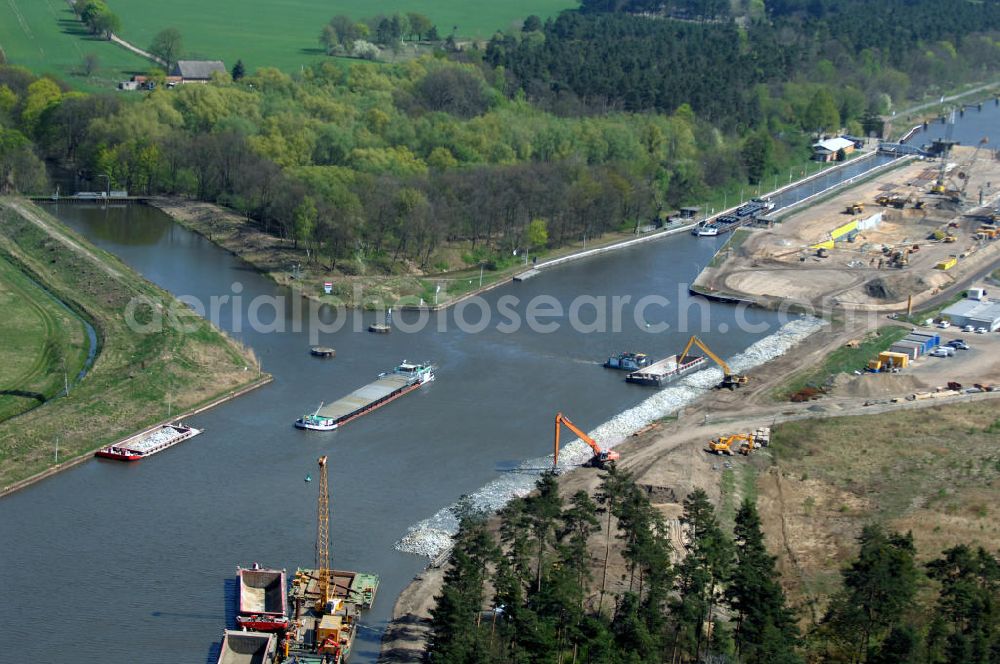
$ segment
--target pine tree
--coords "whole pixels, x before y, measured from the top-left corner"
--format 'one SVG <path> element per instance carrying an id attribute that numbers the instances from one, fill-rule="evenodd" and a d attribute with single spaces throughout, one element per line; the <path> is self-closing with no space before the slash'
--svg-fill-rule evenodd
<path id="1" fill-rule="evenodd" d="M 974 551 L 963 544 L 944 551 L 943 557 L 928 564 L 929 575 L 941 583 L 937 608 L 940 616 L 946 626 L 942 660 L 948 664 L 992 664 L 1000 660 L 1000 579 L 1000 561 L 982 548 Z"/>
<path id="2" fill-rule="evenodd" d="M 445 574 L 441 595 L 436 598 L 436 606 L 431 612 L 431 634 L 427 651 L 436 662 L 459 663 L 481 661 L 484 655 L 483 637 L 479 629 L 490 565 L 496 561 L 498 553 L 495 543 L 486 526 L 485 514 L 474 509 L 467 497 L 463 497 L 454 511 L 460 523 L 448 569 Z"/>
<path id="3" fill-rule="evenodd" d="M 236 82 L 240 80 L 245 77 L 245 66 L 240 58 L 235 64 L 232 70 L 231 75 L 233 81 Z"/>
<path id="4" fill-rule="evenodd" d="M 672 659 L 684 651 L 698 659 L 702 658 L 703 649 L 708 643 L 704 629 L 706 622 L 711 627 L 715 618 L 714 612 L 722 583 L 730 577 L 730 568 L 732 561 L 732 543 L 719 527 L 712 504 L 703 490 L 697 488 L 683 501 L 684 510 L 681 521 L 687 532 L 686 556 L 678 568 L 676 585 L 677 597 L 671 604 L 672 619 L 674 623 L 672 639 Z"/>
<path id="5" fill-rule="evenodd" d="M 746 498 L 736 515 L 734 533 L 736 560 L 726 593 L 729 604 L 736 614 L 735 625 L 735 640 L 737 651 L 743 662 L 750 664 L 785 663 L 790 664 L 802 661 L 794 651 L 799 637 L 793 613 L 787 606 L 775 564 L 776 559 L 767 552 L 758 512 L 753 502 Z"/>
<path id="6" fill-rule="evenodd" d="M 824 621 L 830 635 L 855 661 L 862 661 L 868 657 L 870 649 L 884 637 L 890 629 L 899 624 L 914 597 L 918 575 L 914 560 L 915 548 L 911 534 L 887 533 L 879 526 L 866 526 L 859 537 L 860 549 L 858 557 L 842 574 L 844 587 L 833 599 Z"/>

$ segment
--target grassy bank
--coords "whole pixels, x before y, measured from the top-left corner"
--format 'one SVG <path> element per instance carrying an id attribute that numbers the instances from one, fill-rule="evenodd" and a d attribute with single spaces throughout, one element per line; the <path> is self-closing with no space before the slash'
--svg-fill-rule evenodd
<path id="1" fill-rule="evenodd" d="M 806 388 L 822 389 L 832 378 L 841 373 L 851 373 L 862 370 L 867 366 L 868 361 L 875 358 L 879 353 L 888 349 L 892 344 L 906 336 L 911 328 L 893 325 L 879 329 L 860 340 L 856 346 L 841 346 L 827 355 L 823 363 L 791 378 L 787 383 L 778 389 L 775 395 L 779 400 L 784 400 Z"/>
<path id="2" fill-rule="evenodd" d="M 774 465 L 771 472 L 761 475 L 759 485 L 765 522 L 773 524 L 768 537 L 781 541 L 784 530 L 787 540 L 771 548 L 800 573 L 786 576 L 796 587 L 793 596 L 821 599 L 838 575 L 838 567 L 856 552 L 854 539 L 864 523 L 878 522 L 903 532 L 912 530 L 920 559 L 926 559 L 957 543 L 994 547 L 1000 532 L 995 496 L 1000 476 L 1000 425 L 995 399 L 970 403 L 886 412 L 875 415 L 805 420 L 779 424 L 773 430 L 770 451 Z"/>
<path id="3" fill-rule="evenodd" d="M 166 292 L 148 282 L 110 254 L 97 249 L 39 209 L 21 200 L 0 199 L 0 255 L 90 321 L 101 339 L 101 351 L 90 373 L 64 398 L 55 399 L 22 416 L 0 422 L 0 488 L 44 470 L 55 464 L 54 449 L 58 438 L 61 461 L 88 454 L 99 447 L 176 414 L 244 386 L 259 377 L 253 353 L 236 345 L 205 321 L 197 317 Z M 146 331 L 137 331 L 127 320 L 131 308 L 135 322 L 145 325 Z M 156 303 L 152 306 L 134 304 L 142 301 Z M 184 326 L 171 324 L 172 317 Z M 162 316 L 163 326 L 155 325 Z"/>
<path id="4" fill-rule="evenodd" d="M 486 255 L 482 260 L 483 270 L 467 243 L 456 242 L 440 251 L 451 259 L 436 270 L 421 272 L 401 261 L 390 265 L 366 263 L 359 258 L 338 261 L 334 269 L 329 269 L 326 259 L 312 261 L 305 246 L 260 231 L 243 216 L 215 204 L 174 197 L 158 197 L 150 202 L 179 223 L 238 256 L 280 285 L 299 288 L 306 296 L 352 307 L 375 309 L 391 306 L 433 304 L 438 285 L 437 303 L 444 305 L 472 291 L 485 287 L 507 280 L 528 268 L 521 257 Z M 628 229 L 567 243 L 557 248 L 529 255 L 541 262 L 638 238 Z M 333 297 L 322 296 L 324 281 L 333 282 Z M 400 273 L 386 274 L 389 269 Z"/>
<path id="5" fill-rule="evenodd" d="M 63 391 L 66 381 L 72 381 L 87 361 L 88 343 L 84 323 L 8 261 L 0 257 L 0 311 L 4 312 L 0 320 L 0 339 L 4 340 L 0 348 L 0 422 L 37 406 Z"/>

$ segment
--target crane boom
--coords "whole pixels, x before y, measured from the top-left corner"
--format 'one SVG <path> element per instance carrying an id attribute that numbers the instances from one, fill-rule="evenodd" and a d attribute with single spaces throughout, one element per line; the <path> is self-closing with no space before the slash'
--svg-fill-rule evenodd
<path id="1" fill-rule="evenodd" d="M 560 412 L 556 414 L 555 421 L 554 450 L 554 461 L 553 468 L 557 467 L 560 442 L 561 424 L 565 426 L 593 449 L 595 454 L 591 462 L 599 466 L 607 462 L 619 460 L 620 456 L 618 452 L 601 448 L 599 444 L 583 431 L 574 424 Z"/>
<path id="2" fill-rule="evenodd" d="M 328 457 L 324 455 L 317 460 L 320 468 L 320 476 L 317 512 L 317 533 L 315 557 L 316 570 L 318 575 L 322 602 L 324 607 L 332 600 L 329 549 L 329 519 L 330 515 L 329 502 L 328 473 Z"/>
<path id="3" fill-rule="evenodd" d="M 749 378 L 744 375 L 737 375 L 733 374 L 729 366 L 722 358 L 717 355 L 703 342 L 697 336 L 692 335 L 677 361 L 678 366 L 682 365 L 693 345 L 695 345 L 717 364 L 723 370 L 724 378 L 718 387 L 727 387 L 733 389 L 749 382 Z"/>

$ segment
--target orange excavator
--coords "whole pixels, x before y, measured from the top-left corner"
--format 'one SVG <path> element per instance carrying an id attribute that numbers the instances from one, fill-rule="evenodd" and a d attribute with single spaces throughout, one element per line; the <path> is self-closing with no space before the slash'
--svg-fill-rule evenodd
<path id="1" fill-rule="evenodd" d="M 606 464 L 620 459 L 620 455 L 617 451 L 604 449 L 596 442 L 574 424 L 559 411 L 555 418 L 554 455 L 553 469 L 557 467 L 560 444 L 561 425 L 564 425 L 594 450 L 594 455 L 584 466 L 604 468 Z"/>

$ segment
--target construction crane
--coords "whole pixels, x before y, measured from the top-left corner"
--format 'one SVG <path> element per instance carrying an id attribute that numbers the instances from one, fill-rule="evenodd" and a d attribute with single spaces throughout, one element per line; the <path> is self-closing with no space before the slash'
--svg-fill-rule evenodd
<path id="1" fill-rule="evenodd" d="M 315 555 L 315 567 L 318 575 L 321 610 L 325 609 L 332 601 L 329 544 L 329 521 L 330 517 L 329 494 L 328 457 L 324 455 L 318 459 L 320 471 L 319 489 L 317 511 L 317 531 Z"/>
<path id="2" fill-rule="evenodd" d="M 962 185 L 958 190 L 958 202 L 964 201 L 966 192 L 970 178 L 970 173 L 976 162 L 978 155 L 982 149 L 989 141 L 988 137 L 984 137 L 978 142 L 977 146 L 970 159 L 963 163 L 957 173 L 956 177 L 962 181 Z"/>
<path id="3" fill-rule="evenodd" d="M 555 418 L 554 453 L 553 469 L 557 468 L 560 445 L 560 438 L 561 426 L 564 425 L 594 450 L 594 455 L 585 465 L 600 468 L 604 468 L 606 464 L 620 459 L 620 454 L 616 451 L 603 449 L 600 445 L 563 415 L 560 411 Z"/>
<path id="4" fill-rule="evenodd" d="M 677 361 L 678 366 L 681 366 L 691 349 L 692 345 L 696 345 L 722 369 L 724 374 L 723 380 L 716 386 L 719 388 L 727 388 L 734 391 L 737 387 L 745 385 L 749 382 L 749 376 L 743 375 L 733 374 L 728 364 L 712 351 L 698 337 L 693 335 L 689 340 L 683 351 Z"/>

